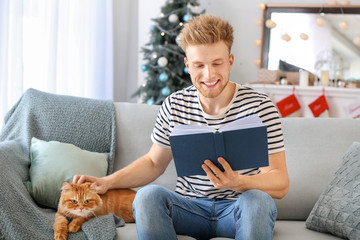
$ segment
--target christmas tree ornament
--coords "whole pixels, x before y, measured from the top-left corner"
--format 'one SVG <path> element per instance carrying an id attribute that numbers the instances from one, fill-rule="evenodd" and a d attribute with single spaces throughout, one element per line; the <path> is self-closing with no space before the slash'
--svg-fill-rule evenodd
<path id="1" fill-rule="evenodd" d="M 185 66 L 184 71 L 186 74 L 189 74 L 187 66 L 186 68 Z"/>
<path id="2" fill-rule="evenodd" d="M 347 21 L 341 21 L 343 22 L 339 22 L 341 23 L 339 24 L 342 29 L 344 30 L 348 30 L 349 26 Z"/>
<path id="3" fill-rule="evenodd" d="M 177 19 L 179 19 L 177 15 L 175 14 L 171 14 L 168 19 L 170 21 L 168 22 L 175 23 L 179 20 Z"/>
<path id="4" fill-rule="evenodd" d="M 191 14 L 188 13 L 183 16 L 183 21 L 186 22 L 190 21 L 193 17 Z"/>
<path id="5" fill-rule="evenodd" d="M 161 73 L 159 76 L 159 80 L 162 82 L 166 82 L 167 81 L 169 77 L 167 73 Z"/>
<path id="6" fill-rule="evenodd" d="M 178 35 L 175 40 L 178 45 L 179 43 L 180 35 Z"/>
<path id="7" fill-rule="evenodd" d="M 155 103 L 155 101 L 151 98 L 152 99 L 148 99 L 146 103 L 149 105 L 154 105 Z"/>
<path id="8" fill-rule="evenodd" d="M 300 36 L 301 39 L 305 41 L 308 40 L 309 36 L 305 33 L 301 33 Z"/>
<path id="9" fill-rule="evenodd" d="M 165 67 L 168 63 L 168 59 L 165 57 L 160 57 L 157 62 L 160 67 Z"/>
<path id="10" fill-rule="evenodd" d="M 153 59 L 157 59 L 158 57 L 158 55 L 155 51 L 154 54 L 153 52 L 151 56 L 152 58 Z"/>
<path id="11" fill-rule="evenodd" d="M 149 30 L 152 31 L 155 29 L 155 24 L 154 26 L 153 24 L 149 26 Z"/>
<path id="12" fill-rule="evenodd" d="M 276 27 L 276 23 L 270 19 L 269 19 L 267 20 L 266 20 L 265 24 L 267 28 L 268 28 L 272 29 Z"/>
<path id="13" fill-rule="evenodd" d="M 165 36 L 165 32 L 161 32 L 160 36 L 161 35 L 163 38 Z"/>
<path id="14" fill-rule="evenodd" d="M 141 70 L 144 72 L 148 70 L 147 66 L 144 64 L 141 65 Z"/>
<path id="15" fill-rule="evenodd" d="M 319 16 L 316 20 L 317 25 L 320 27 L 324 27 L 326 24 L 326 20 L 324 18 L 320 17 Z"/>
<path id="16" fill-rule="evenodd" d="M 164 96 L 169 96 L 171 93 L 171 91 L 169 87 L 164 87 L 163 89 L 162 87 L 161 94 Z"/>
<path id="17" fill-rule="evenodd" d="M 354 44 L 360 47 L 360 36 L 358 36 L 354 38 L 353 41 Z"/>

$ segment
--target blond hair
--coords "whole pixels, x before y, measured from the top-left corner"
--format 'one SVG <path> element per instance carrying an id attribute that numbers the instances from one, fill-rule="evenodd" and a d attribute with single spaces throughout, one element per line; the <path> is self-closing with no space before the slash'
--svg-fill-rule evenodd
<path id="1" fill-rule="evenodd" d="M 211 44 L 216 43 L 220 41 L 224 41 L 228 48 L 230 54 L 233 41 L 233 28 L 228 22 L 223 20 L 219 17 L 214 16 L 210 15 L 201 15 L 194 18 L 185 24 L 180 34 L 178 43 L 181 48 L 185 51 L 189 45 L 196 45 Z"/>

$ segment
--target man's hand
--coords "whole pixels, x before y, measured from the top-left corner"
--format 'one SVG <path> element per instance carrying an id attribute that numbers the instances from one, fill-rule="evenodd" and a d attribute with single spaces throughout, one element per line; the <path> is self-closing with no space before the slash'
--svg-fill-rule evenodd
<path id="1" fill-rule="evenodd" d="M 218 158 L 219 163 L 221 164 L 225 171 L 223 172 L 210 161 L 206 159 L 202 166 L 209 179 L 213 184 L 215 188 L 222 189 L 228 189 L 236 191 L 241 191 L 243 192 L 252 189 L 257 189 L 265 192 L 274 198 L 281 199 L 287 194 L 289 187 L 289 180 L 285 158 L 285 150 L 280 152 L 269 155 L 269 166 L 261 168 L 261 174 L 257 174 L 249 176 L 241 175 L 237 171 L 233 171 L 229 164 L 222 158 Z"/>
<path id="2" fill-rule="evenodd" d="M 234 171 L 230 166 L 227 161 L 225 161 L 221 156 L 217 159 L 224 169 L 224 173 L 214 164 L 209 160 L 205 160 L 204 164 L 202 166 L 203 170 L 206 172 L 207 176 L 209 179 L 213 184 L 215 188 L 222 189 L 230 189 L 235 191 L 238 190 L 240 181 L 240 176 L 238 172 L 239 171 Z"/>
<path id="3" fill-rule="evenodd" d="M 90 182 L 95 183 L 95 189 L 98 194 L 102 194 L 106 193 L 109 188 L 105 179 L 91 176 L 81 175 L 74 175 L 73 179 L 73 183 L 79 183 Z"/>

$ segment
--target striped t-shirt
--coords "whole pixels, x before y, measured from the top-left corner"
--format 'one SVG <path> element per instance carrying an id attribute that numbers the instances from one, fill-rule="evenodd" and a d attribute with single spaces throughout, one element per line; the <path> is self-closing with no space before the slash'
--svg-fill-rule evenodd
<path id="1" fill-rule="evenodd" d="M 215 116 L 206 114 L 202 109 L 199 99 L 197 89 L 193 86 L 185 88 L 172 94 L 165 100 L 160 109 L 157 118 L 151 137 L 154 143 L 164 147 L 170 147 L 169 137 L 175 125 L 183 124 L 202 125 L 212 127 L 217 130 L 226 124 L 236 120 L 256 113 L 267 127 L 268 141 L 268 150 L 269 154 L 279 152 L 284 150 L 284 146 L 283 137 L 279 115 L 277 110 L 270 98 L 253 90 L 253 89 L 236 84 L 236 89 L 232 100 L 227 108 L 220 114 Z M 184 196 L 190 198 L 207 198 L 236 199 L 242 193 L 239 191 L 235 191 L 223 189 L 216 189 L 206 175 L 189 176 L 178 177 L 175 191 Z M 252 175 L 259 174 L 260 170 L 258 168 L 239 171 L 240 174 L 247 175 Z"/>

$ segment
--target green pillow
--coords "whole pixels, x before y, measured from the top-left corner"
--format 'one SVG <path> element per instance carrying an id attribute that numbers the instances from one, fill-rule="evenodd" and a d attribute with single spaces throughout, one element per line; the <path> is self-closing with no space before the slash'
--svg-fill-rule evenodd
<path id="1" fill-rule="evenodd" d="M 108 168 L 108 153 L 99 153 L 83 150 L 71 144 L 54 141 L 47 142 L 32 137 L 30 151 L 31 162 L 30 171 L 30 178 L 31 182 L 25 182 L 26 187 L 35 201 L 39 204 L 56 209 L 57 207 L 61 192 L 61 188 L 63 181 L 72 182 L 72 179 L 75 174 L 89 175 L 99 177 L 105 176 Z"/>
<path id="2" fill-rule="evenodd" d="M 306 227 L 312 230 L 330 233 L 341 238 L 352 239 L 359 239 L 360 233 L 360 152 L 360 142 L 354 142 L 344 156 L 341 164 L 335 173 L 333 178 L 319 198 L 311 212 L 306 222 Z"/>

